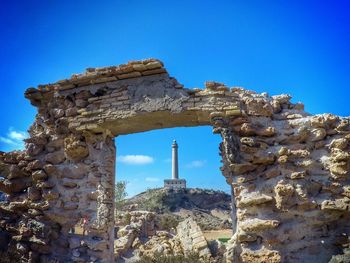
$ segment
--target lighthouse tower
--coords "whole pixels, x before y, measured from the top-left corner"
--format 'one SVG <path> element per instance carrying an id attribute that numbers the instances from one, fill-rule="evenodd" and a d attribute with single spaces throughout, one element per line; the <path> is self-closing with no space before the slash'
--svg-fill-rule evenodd
<path id="1" fill-rule="evenodd" d="M 184 179 L 179 179 L 178 162 L 178 145 L 175 139 L 172 144 L 172 179 L 165 179 L 164 182 L 164 188 L 167 188 L 175 190 L 178 189 L 185 189 L 186 187 L 186 180 Z"/>

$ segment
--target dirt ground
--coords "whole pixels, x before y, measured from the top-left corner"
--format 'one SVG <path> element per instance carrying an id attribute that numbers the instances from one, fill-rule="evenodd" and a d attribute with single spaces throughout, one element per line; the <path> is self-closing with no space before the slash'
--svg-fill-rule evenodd
<path id="1" fill-rule="evenodd" d="M 221 230 L 216 230 L 202 231 L 205 237 L 208 241 L 211 240 L 215 240 L 219 238 L 231 238 L 232 234 L 232 230 L 230 229 L 225 229 Z"/>

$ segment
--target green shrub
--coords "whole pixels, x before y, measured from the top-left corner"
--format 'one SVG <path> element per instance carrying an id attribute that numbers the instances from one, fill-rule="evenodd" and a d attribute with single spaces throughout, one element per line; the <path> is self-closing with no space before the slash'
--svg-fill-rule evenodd
<path id="1" fill-rule="evenodd" d="M 122 222 L 123 220 L 123 225 L 129 225 L 131 222 L 131 217 L 130 213 L 126 213 L 123 215 L 123 219 Z"/>
<path id="2" fill-rule="evenodd" d="M 231 238 L 218 238 L 219 241 L 223 243 L 227 243 L 230 239 Z"/>
<path id="3" fill-rule="evenodd" d="M 148 191 L 147 189 L 146 196 L 147 198 L 140 204 L 141 208 L 152 212 L 160 212 L 164 210 L 163 203 L 163 199 L 165 195 L 165 193 L 161 191 L 158 191 L 158 189 L 149 189 Z"/>
<path id="4" fill-rule="evenodd" d="M 171 214 L 163 214 L 165 215 L 160 215 L 160 217 L 159 224 L 161 229 L 164 230 L 169 231 L 176 228 L 180 221 L 181 221 L 181 217 Z"/>

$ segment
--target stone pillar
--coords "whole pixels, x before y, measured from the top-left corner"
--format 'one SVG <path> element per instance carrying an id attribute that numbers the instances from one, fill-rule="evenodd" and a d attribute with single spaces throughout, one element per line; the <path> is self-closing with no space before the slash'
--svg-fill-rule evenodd
<path id="1" fill-rule="evenodd" d="M 114 262 L 114 200 L 115 166 L 115 148 L 113 136 L 106 135 L 108 132 L 99 133 L 87 132 L 86 131 L 82 134 L 76 133 L 65 136 L 63 148 L 56 152 L 46 154 L 46 159 L 52 163 L 44 166 L 47 171 L 50 182 L 55 186 L 44 196 L 52 196 L 54 192 L 60 199 L 56 201 L 50 199 L 51 208 L 43 212 L 46 216 L 61 226 L 58 240 L 52 240 L 53 251 L 52 256 L 61 260 L 58 262 L 94 262 L 107 263 Z M 82 218 L 87 217 L 88 221 L 86 225 L 87 232 L 84 236 L 70 231 L 79 223 Z M 67 243 L 68 246 L 62 244 Z"/>
<path id="2" fill-rule="evenodd" d="M 172 146 L 172 179 L 176 179 L 180 178 L 178 176 L 178 143 L 177 145 L 176 140 L 174 140 Z"/>
<path id="3" fill-rule="evenodd" d="M 92 162 L 91 166 L 92 168 L 89 173 L 89 184 L 97 188 L 93 194 L 96 197 L 96 210 L 92 210 L 91 216 L 89 238 L 87 244 L 89 249 L 88 254 L 100 260 L 99 262 L 104 263 L 114 262 L 114 197 L 115 173 L 115 157 L 116 153 L 114 141 L 114 138 L 106 135 L 105 133 L 100 135 L 92 135 L 88 140 L 90 153 L 89 158 Z M 81 188 L 84 188 L 89 194 L 88 187 L 82 185 Z M 95 200 L 90 201 L 92 204 Z"/>

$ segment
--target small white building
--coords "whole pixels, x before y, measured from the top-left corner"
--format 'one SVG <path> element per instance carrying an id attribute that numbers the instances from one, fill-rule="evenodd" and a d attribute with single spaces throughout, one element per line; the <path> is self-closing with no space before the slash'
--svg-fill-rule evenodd
<path id="1" fill-rule="evenodd" d="M 186 180 L 184 179 L 165 179 L 164 182 L 164 188 L 175 189 L 173 190 L 178 189 L 186 189 Z"/>
<path id="2" fill-rule="evenodd" d="M 186 189 L 186 180 L 184 179 L 179 179 L 178 170 L 178 145 L 174 139 L 172 146 L 172 179 L 165 179 L 164 182 L 164 188 L 173 189 L 173 190 L 180 189 Z"/>

